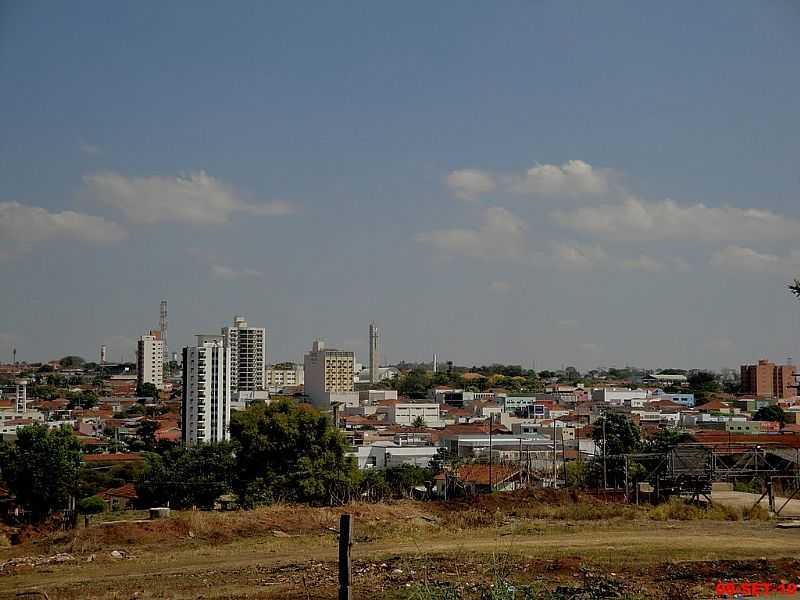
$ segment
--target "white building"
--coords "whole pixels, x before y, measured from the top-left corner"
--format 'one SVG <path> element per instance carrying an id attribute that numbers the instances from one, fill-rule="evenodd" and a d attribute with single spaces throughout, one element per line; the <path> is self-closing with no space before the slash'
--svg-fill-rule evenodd
<path id="1" fill-rule="evenodd" d="M 624 388 L 598 388 L 592 390 L 591 398 L 593 402 L 602 402 L 614 405 L 622 405 L 636 399 L 644 399 L 649 397 L 648 391 L 639 389 L 635 390 Z"/>
<path id="2" fill-rule="evenodd" d="M 146 383 L 153 384 L 159 390 L 163 389 L 164 341 L 162 340 L 160 331 L 152 330 L 148 334 L 140 337 L 137 344 L 137 384 L 141 386 Z"/>
<path id="3" fill-rule="evenodd" d="M 231 405 L 231 366 L 230 354 L 222 335 L 197 335 L 197 345 L 183 348 L 183 389 L 182 422 L 183 438 L 188 445 L 196 445 L 200 443 L 218 442 L 229 438 L 229 428 Z"/>
<path id="4" fill-rule="evenodd" d="M 305 355 L 304 360 L 305 393 L 313 405 L 321 410 L 329 410 L 331 403 L 331 395 L 336 395 L 336 401 L 340 401 L 342 397 L 354 396 L 354 403 L 358 404 L 358 395 L 354 390 L 354 352 L 332 349 L 326 349 L 323 341 L 315 340 L 311 351 Z"/>
<path id="5" fill-rule="evenodd" d="M 422 419 L 426 427 L 444 427 L 445 423 L 441 420 L 440 413 L 440 406 L 435 403 L 415 403 L 411 402 L 403 403 L 399 402 L 385 406 L 378 407 L 378 413 L 386 413 L 386 422 L 390 424 L 405 426 L 413 426 L 417 419 Z"/>
<path id="6" fill-rule="evenodd" d="M 265 370 L 265 381 L 267 389 L 276 390 L 283 388 L 304 385 L 304 370 L 302 365 L 293 365 L 292 368 L 275 368 L 274 366 Z"/>
<path id="7" fill-rule="evenodd" d="M 386 400 L 398 400 L 398 395 L 396 390 L 361 390 L 359 393 L 359 401 L 361 405 L 375 405 Z"/>
<path id="8" fill-rule="evenodd" d="M 378 468 L 388 468 L 408 464 L 425 468 L 429 466 L 432 459 L 436 457 L 439 448 L 431 446 L 399 446 L 393 442 L 377 442 L 370 445 L 358 447 L 351 456 L 355 456 L 359 469 Z"/>
<path id="9" fill-rule="evenodd" d="M 360 370 L 356 370 L 354 378 L 355 383 L 377 383 L 383 381 L 390 380 L 399 375 L 399 370 L 395 367 L 375 367 L 375 381 L 371 381 L 370 376 L 370 368 L 364 368 Z"/>
<path id="10" fill-rule="evenodd" d="M 222 333 L 226 345 L 229 349 L 231 365 L 231 388 L 232 392 L 241 391 L 265 390 L 266 329 L 262 328 L 249 327 L 243 317 L 235 316 L 233 327 L 223 327 Z"/>

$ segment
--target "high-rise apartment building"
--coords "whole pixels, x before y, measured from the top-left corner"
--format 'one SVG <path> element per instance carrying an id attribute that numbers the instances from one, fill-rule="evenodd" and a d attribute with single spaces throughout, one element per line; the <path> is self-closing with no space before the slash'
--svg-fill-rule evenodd
<path id="1" fill-rule="evenodd" d="M 334 349 L 326 349 L 323 341 L 317 340 L 313 343 L 312 350 L 304 356 L 304 389 L 312 404 L 323 411 L 329 409 L 331 401 L 335 396 L 352 395 L 357 403 L 358 396 L 354 391 L 354 352 Z"/>
<path id="2" fill-rule="evenodd" d="M 226 327 L 221 330 L 226 345 L 229 349 L 231 362 L 231 392 L 265 390 L 265 385 L 264 373 L 266 361 L 266 330 L 262 328 L 249 327 L 243 317 L 235 316 L 233 327 Z"/>
<path id="3" fill-rule="evenodd" d="M 742 365 L 740 370 L 741 378 L 741 393 L 758 398 L 776 398 L 780 399 L 797 397 L 797 393 L 794 375 L 795 371 L 795 365 L 778 365 L 762 359 L 755 365 Z"/>
<path id="4" fill-rule="evenodd" d="M 377 382 L 379 378 L 379 344 L 380 336 L 377 325 L 371 321 L 369 331 L 369 382 L 373 384 Z"/>
<path id="5" fill-rule="evenodd" d="M 183 390 L 182 421 L 183 439 L 189 445 L 218 442 L 229 438 L 229 429 L 231 405 L 231 357 L 222 335 L 198 335 L 196 345 L 183 348 Z"/>
<path id="6" fill-rule="evenodd" d="M 137 344 L 137 383 L 141 385 L 148 383 L 155 385 L 160 391 L 163 387 L 164 343 L 161 337 L 160 331 L 152 330 L 148 334 L 140 337 Z"/>

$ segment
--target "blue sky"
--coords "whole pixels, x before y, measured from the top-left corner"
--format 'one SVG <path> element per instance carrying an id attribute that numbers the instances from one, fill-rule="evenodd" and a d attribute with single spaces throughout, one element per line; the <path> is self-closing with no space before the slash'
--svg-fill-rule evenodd
<path id="1" fill-rule="evenodd" d="M 34 361 L 76 353 L 95 358 L 99 344 L 107 343 L 112 360 L 133 356 L 133 339 L 157 323 L 159 300 L 170 301 L 170 346 L 186 345 L 194 333 L 215 331 L 238 314 L 269 329 L 271 358 L 298 361 L 315 336 L 365 355 L 369 319 L 381 324 L 385 360 L 425 360 L 433 352 L 462 364 L 502 361 L 537 367 L 635 365 L 720 368 L 763 357 L 800 357 L 800 306 L 785 292 L 785 283 L 800 272 L 800 122 L 799 115 L 800 9 L 790 1 L 764 2 L 603 2 L 210 3 L 0 2 L 0 276 L 0 351 Z"/>

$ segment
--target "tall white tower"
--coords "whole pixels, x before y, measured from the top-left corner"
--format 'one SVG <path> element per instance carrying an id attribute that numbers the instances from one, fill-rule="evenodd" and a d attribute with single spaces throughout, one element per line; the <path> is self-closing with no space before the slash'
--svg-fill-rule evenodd
<path id="1" fill-rule="evenodd" d="M 243 317 L 236 316 L 232 327 L 222 327 L 222 335 L 230 354 L 231 370 L 231 392 L 265 390 L 265 369 L 267 353 L 267 333 L 265 328 L 250 327 Z"/>
<path id="2" fill-rule="evenodd" d="M 167 318 L 167 300 L 162 300 L 160 304 L 160 315 L 159 324 L 160 338 L 163 343 L 163 358 L 164 362 L 168 362 L 167 332 L 168 323 Z"/>
<path id="3" fill-rule="evenodd" d="M 182 429 L 185 443 L 190 446 L 202 443 L 212 443 L 229 439 L 229 429 L 231 405 L 231 355 L 222 335 L 198 335 L 196 345 L 183 348 L 183 386 Z"/>
<path id="4" fill-rule="evenodd" d="M 369 380 L 371 384 L 377 383 L 379 375 L 379 350 L 380 336 L 379 331 L 374 321 L 370 323 L 369 332 L 370 345 L 369 348 Z"/>
<path id="5" fill-rule="evenodd" d="M 101 345 L 100 348 L 100 364 L 102 365 L 106 363 L 107 361 L 107 346 L 105 345 Z"/>

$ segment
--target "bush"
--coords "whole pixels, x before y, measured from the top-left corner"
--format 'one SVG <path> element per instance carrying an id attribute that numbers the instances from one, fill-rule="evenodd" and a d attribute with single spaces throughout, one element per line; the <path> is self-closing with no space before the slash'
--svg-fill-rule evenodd
<path id="1" fill-rule="evenodd" d="M 81 514 L 90 515 L 100 513 L 106 511 L 106 504 L 99 496 L 91 496 L 84 498 L 78 502 L 78 509 Z"/>

